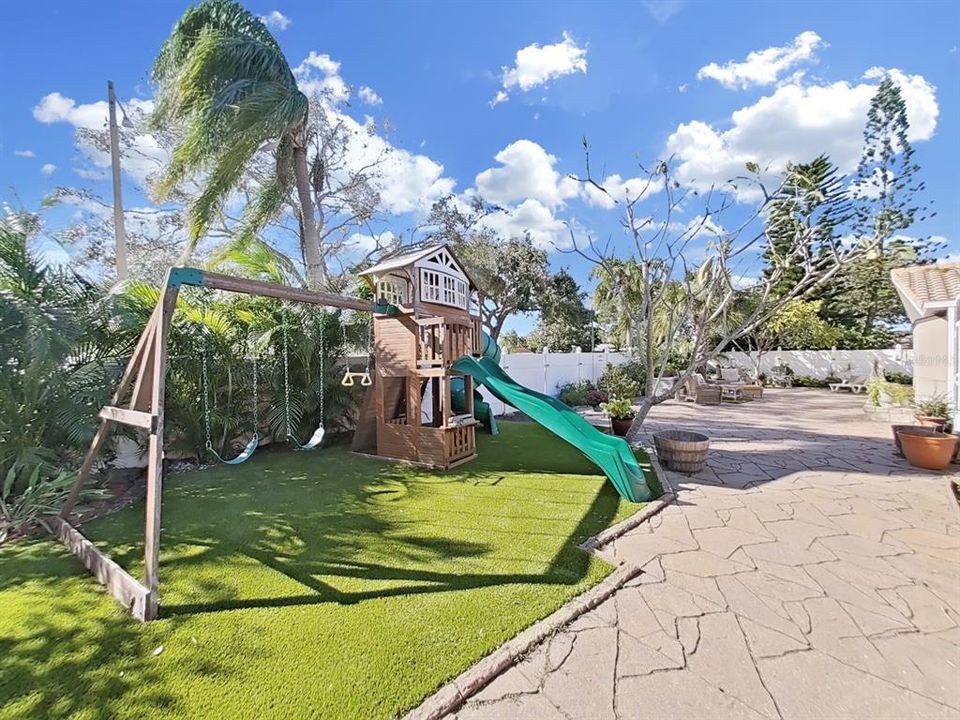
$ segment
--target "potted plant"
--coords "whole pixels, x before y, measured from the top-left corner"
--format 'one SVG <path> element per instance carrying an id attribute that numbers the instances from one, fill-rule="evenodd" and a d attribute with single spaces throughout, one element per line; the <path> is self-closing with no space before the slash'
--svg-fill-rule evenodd
<path id="1" fill-rule="evenodd" d="M 950 464 L 956 451 L 957 437 L 934 428 L 928 427 L 914 427 L 901 430 L 897 433 L 903 453 L 911 465 L 931 470 L 943 470 Z"/>
<path id="2" fill-rule="evenodd" d="M 944 396 L 938 394 L 915 404 L 916 412 L 915 417 L 922 426 L 938 428 L 945 432 L 951 431 L 950 414 L 950 408 Z"/>
<path id="3" fill-rule="evenodd" d="M 614 434 L 618 436 L 626 436 L 636 414 L 629 399 L 617 398 L 601 404 L 601 408 L 608 413 L 611 419 L 611 424 Z"/>

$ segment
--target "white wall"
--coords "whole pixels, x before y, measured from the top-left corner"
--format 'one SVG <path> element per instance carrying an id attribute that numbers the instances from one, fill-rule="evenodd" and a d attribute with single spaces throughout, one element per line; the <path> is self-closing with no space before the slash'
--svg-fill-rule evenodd
<path id="1" fill-rule="evenodd" d="M 539 392 L 556 395 L 558 385 L 583 379 L 597 381 L 608 364 L 619 365 L 630 359 L 622 352 L 596 353 L 509 353 L 503 352 L 500 365 L 516 382 Z M 882 350 L 794 351 L 766 352 L 761 360 L 761 371 L 766 372 L 781 360 L 787 364 L 798 374 L 824 379 L 832 372 L 844 375 L 850 373 L 854 376 L 870 376 L 875 359 L 880 368 L 886 371 L 912 374 L 911 351 Z M 724 366 L 732 365 L 750 369 L 754 366 L 746 352 L 725 353 Z M 495 413 L 500 414 L 513 411 L 481 387 L 482 398 L 491 404 Z"/>

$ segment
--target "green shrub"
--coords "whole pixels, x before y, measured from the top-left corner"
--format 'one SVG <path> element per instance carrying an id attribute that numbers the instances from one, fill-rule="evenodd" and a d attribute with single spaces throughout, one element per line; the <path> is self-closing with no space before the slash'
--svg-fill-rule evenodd
<path id="1" fill-rule="evenodd" d="M 582 381 L 562 384 L 557 387 L 559 400 L 567 405 L 574 406 L 588 405 L 587 399 L 590 392 L 595 389 L 594 384 L 588 380 L 580 380 Z"/>
<path id="2" fill-rule="evenodd" d="M 904 373 L 892 372 L 884 372 L 884 376 L 889 382 L 901 385 L 912 385 L 913 381 L 913 376 Z"/>
<path id="3" fill-rule="evenodd" d="M 606 392 L 610 398 L 632 400 L 640 391 L 640 383 L 635 379 L 630 370 L 622 366 L 610 365 L 605 370 L 598 383 L 599 388 Z"/>
<path id="4" fill-rule="evenodd" d="M 811 376 L 797 375 L 793 377 L 793 387 L 820 388 L 824 388 L 828 387 L 829 383 L 833 381 L 829 377 L 824 379 L 816 378 Z"/>

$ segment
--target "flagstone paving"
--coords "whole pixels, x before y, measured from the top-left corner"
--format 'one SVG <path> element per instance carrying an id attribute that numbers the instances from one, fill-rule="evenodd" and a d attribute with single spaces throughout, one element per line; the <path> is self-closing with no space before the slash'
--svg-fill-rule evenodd
<path id="1" fill-rule="evenodd" d="M 470 699 L 454 716 L 459 719 L 498 718 L 625 720 L 630 718 L 763 719 L 960 719 L 960 512 L 949 488 L 947 474 L 915 470 L 893 454 L 888 425 L 867 422 L 859 409 L 864 399 L 820 391 L 769 391 L 762 401 L 709 408 L 671 403 L 655 408 L 643 429 L 643 443 L 658 429 L 682 427 L 707 433 L 712 439 L 708 470 L 692 476 L 667 473 L 678 500 L 650 521 L 613 542 L 603 550 L 615 561 L 643 566 L 643 572 L 604 603 L 552 637 Z"/>

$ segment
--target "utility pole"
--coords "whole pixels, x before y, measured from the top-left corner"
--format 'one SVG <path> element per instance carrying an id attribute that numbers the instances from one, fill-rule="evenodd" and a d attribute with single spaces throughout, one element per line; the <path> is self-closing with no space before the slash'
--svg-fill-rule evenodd
<path id="1" fill-rule="evenodd" d="M 125 229 L 122 199 L 119 147 L 119 133 L 116 115 L 116 108 L 117 102 L 113 82 L 108 80 L 108 95 L 110 142 L 113 188 L 115 239 L 116 237 L 115 266 L 118 283 L 126 280 L 128 276 L 127 249 L 127 239 Z"/>

